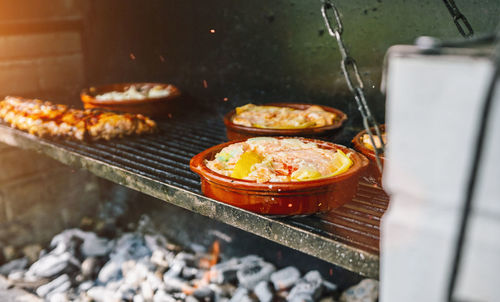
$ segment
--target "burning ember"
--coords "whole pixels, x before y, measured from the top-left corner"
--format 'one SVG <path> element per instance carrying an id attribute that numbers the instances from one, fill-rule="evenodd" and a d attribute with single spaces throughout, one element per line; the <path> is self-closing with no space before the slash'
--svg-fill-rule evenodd
<path id="1" fill-rule="evenodd" d="M 174 244 L 151 227 L 143 227 L 150 220 L 142 218 L 136 230 L 122 233 L 113 240 L 102 238 L 93 232 L 86 232 L 79 229 L 68 229 L 55 236 L 46 250 L 42 250 L 39 257 L 30 265 L 27 257 L 11 261 L 0 267 L 0 274 L 7 276 L 3 283 L 8 283 L 8 287 L 22 288 L 48 301 L 87 301 L 107 302 L 122 301 L 144 302 L 207 301 L 219 302 L 286 301 L 314 301 L 331 302 L 340 296 L 340 301 L 375 301 L 377 297 L 377 281 L 367 279 L 340 295 L 336 285 L 325 280 L 318 271 L 310 271 L 303 275 L 297 268 L 291 266 L 280 269 L 256 255 L 249 255 L 239 258 L 222 259 L 219 241 L 214 242 L 210 250 L 188 251 Z M 3 287 L 0 278 L 0 295 Z M 32 301 L 39 301 L 34 296 Z"/>

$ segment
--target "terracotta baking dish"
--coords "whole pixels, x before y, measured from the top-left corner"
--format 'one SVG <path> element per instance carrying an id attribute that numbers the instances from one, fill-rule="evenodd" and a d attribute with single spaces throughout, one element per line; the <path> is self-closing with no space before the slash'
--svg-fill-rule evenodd
<path id="1" fill-rule="evenodd" d="M 367 158 L 351 149 L 331 143 L 313 139 L 299 138 L 304 141 L 317 143 L 321 148 L 332 149 L 339 149 L 346 153 L 351 153 L 351 159 L 353 163 L 349 170 L 344 173 L 335 176 L 309 181 L 277 183 L 258 183 L 254 181 L 244 180 L 224 176 L 209 169 L 205 164 L 205 160 L 212 160 L 219 151 L 227 146 L 244 140 L 231 141 L 210 148 L 193 157 L 190 163 L 191 170 L 200 175 L 203 195 L 256 213 L 271 215 L 305 215 L 328 211 L 339 207 L 352 199 L 356 192 L 359 178 L 367 167 L 369 162 Z"/>
<path id="2" fill-rule="evenodd" d="M 366 130 L 363 130 L 354 137 L 352 141 L 355 149 L 360 152 L 367 157 L 370 161 L 369 167 L 366 172 L 368 179 L 373 178 L 373 181 L 370 181 L 381 185 L 382 174 L 381 173 L 377 166 L 375 156 L 375 152 L 367 147 L 363 144 L 362 139 L 363 135 L 366 134 Z M 384 166 L 385 156 L 382 154 L 380 157 L 382 167 Z M 385 131 L 385 125 L 380 125 L 379 127 L 381 132 L 384 133 Z M 374 134 L 375 129 L 372 129 Z"/>
<path id="3" fill-rule="evenodd" d="M 152 83 L 122 83 L 118 84 L 114 84 L 92 87 L 82 90 L 80 96 L 85 108 L 87 109 L 94 108 L 100 108 L 109 110 L 133 113 L 140 113 L 145 115 L 158 117 L 165 116 L 172 112 L 176 106 L 179 98 L 181 94 L 178 88 L 170 84 Z M 97 100 L 94 96 L 113 91 L 124 92 L 132 85 L 143 86 L 158 86 L 166 87 L 170 86 L 171 93 L 165 97 L 140 99 L 118 100 Z"/>
<path id="4" fill-rule="evenodd" d="M 274 129 L 250 127 L 235 124 L 231 121 L 236 112 L 237 111 L 233 110 L 225 115 L 224 119 L 224 123 L 226 127 L 226 133 L 229 140 L 233 140 L 244 139 L 259 136 L 291 136 L 312 137 L 322 135 L 331 130 L 340 128 L 345 120 L 347 120 L 347 115 L 343 112 L 334 108 L 326 106 L 317 105 L 325 110 L 336 114 L 336 117 L 332 125 L 314 128 L 294 129 Z M 305 110 L 314 104 L 290 103 L 271 103 L 266 105 L 282 107 L 288 107 Z"/>

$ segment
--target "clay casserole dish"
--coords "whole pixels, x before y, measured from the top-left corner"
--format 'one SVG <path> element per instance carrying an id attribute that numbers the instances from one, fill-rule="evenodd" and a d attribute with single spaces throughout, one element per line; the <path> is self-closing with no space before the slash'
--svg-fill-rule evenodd
<path id="1" fill-rule="evenodd" d="M 326 212 L 339 207 L 353 199 L 356 192 L 359 178 L 368 165 L 368 159 L 362 155 L 349 148 L 331 143 L 313 139 L 297 138 L 303 141 L 316 143 L 321 148 L 342 150 L 345 154 L 349 154 L 353 164 L 346 172 L 338 175 L 315 180 L 295 182 L 276 182 L 258 183 L 254 181 L 238 179 L 222 175 L 208 168 L 204 162 L 214 159 L 217 153 L 225 147 L 245 140 L 230 141 L 210 148 L 193 157 L 190 162 L 190 169 L 201 176 L 201 188 L 204 195 L 214 199 L 252 212 L 271 215 L 306 215 L 321 212 Z M 286 137 L 277 137 L 281 139 Z"/>
<path id="2" fill-rule="evenodd" d="M 154 83 L 121 83 L 117 84 L 114 84 L 92 87 L 82 90 L 80 95 L 85 109 L 98 108 L 116 111 L 134 113 L 139 113 L 148 116 L 160 117 L 168 115 L 173 109 L 175 107 L 181 93 L 178 88 L 170 84 Z M 123 92 L 133 85 L 140 87 L 152 87 L 159 86 L 165 89 L 168 87 L 170 91 L 169 95 L 162 97 L 139 99 L 109 100 L 97 100 L 95 96 L 114 91 Z"/>
<path id="3" fill-rule="evenodd" d="M 321 127 L 296 129 L 281 129 L 263 128 L 251 127 L 235 124 L 232 120 L 237 110 L 233 110 L 224 116 L 224 123 L 226 127 L 226 132 L 228 140 L 233 140 L 244 139 L 259 136 L 291 136 L 312 137 L 324 134 L 328 131 L 340 128 L 345 120 L 347 120 L 347 115 L 343 112 L 337 109 L 331 107 L 319 105 L 314 105 L 320 107 L 324 110 L 335 114 L 336 116 L 332 125 L 329 125 Z M 288 107 L 296 109 L 304 110 L 315 104 L 291 103 L 269 103 L 264 106 Z"/>
<path id="4" fill-rule="evenodd" d="M 377 184 L 381 184 L 382 175 L 380 171 L 377 166 L 376 161 L 375 152 L 364 145 L 363 140 L 364 133 L 365 135 L 367 130 L 363 130 L 356 135 L 353 139 L 352 142 L 355 149 L 360 152 L 367 157 L 371 161 L 367 170 L 367 175 L 375 178 Z M 380 154 L 380 160 L 383 168 L 385 159 L 384 154 Z M 382 134 L 385 133 L 385 125 L 380 125 L 379 128 Z M 372 133 L 375 133 L 375 129 L 372 127 Z"/>

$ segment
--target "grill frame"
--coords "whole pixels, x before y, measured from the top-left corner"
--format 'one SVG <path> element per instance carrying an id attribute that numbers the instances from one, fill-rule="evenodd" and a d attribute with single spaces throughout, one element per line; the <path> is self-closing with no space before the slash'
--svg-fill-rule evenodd
<path id="1" fill-rule="evenodd" d="M 364 183 L 359 183 L 357 197 L 342 207 L 327 214 L 305 217 L 275 218 L 252 213 L 205 197 L 201 194 L 199 177 L 189 170 L 189 161 L 192 156 L 209 147 L 226 141 L 224 126 L 221 119 L 204 115 L 191 115 L 158 122 L 160 133 L 141 137 L 131 137 L 104 142 L 83 142 L 42 139 L 0 123 L 0 141 L 12 146 L 35 151 L 46 155 L 72 167 L 85 169 L 98 176 L 186 209 L 233 226 L 316 257 L 364 276 L 378 279 L 379 271 L 379 233 L 380 219 L 387 208 L 389 199 L 385 193 L 380 189 Z"/>

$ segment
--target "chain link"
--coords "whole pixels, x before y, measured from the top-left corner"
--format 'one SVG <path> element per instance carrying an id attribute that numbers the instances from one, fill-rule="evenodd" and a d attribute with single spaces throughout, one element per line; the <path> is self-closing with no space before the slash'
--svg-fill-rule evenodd
<path id="1" fill-rule="evenodd" d="M 363 119 L 363 124 L 366 131 L 374 148 L 376 161 L 379 170 L 382 171 L 380 156 L 385 150 L 385 145 L 382 139 L 380 129 L 367 104 L 363 90 L 364 86 L 362 78 L 354 58 L 350 56 L 342 39 L 343 27 L 339 12 L 333 2 L 329 0 L 325 0 L 321 8 L 321 12 L 329 34 L 336 39 L 342 59 L 341 60 L 341 69 L 343 73 L 349 89 L 353 94 Z M 374 136 L 372 129 L 375 129 L 375 135 L 380 139 L 381 147 L 377 148 L 375 143 Z M 328 12 L 330 9 L 333 13 L 333 18 L 329 16 Z M 331 18 L 335 22 L 333 26 L 330 20 Z M 351 77 L 351 72 L 355 76 Z M 352 81 L 354 77 L 355 82 Z"/>
<path id="2" fill-rule="evenodd" d="M 474 33 L 472 27 L 465 16 L 462 14 L 456 5 L 454 1 L 455 0 L 442 0 L 453 18 L 453 20 L 457 28 L 461 35 L 465 38 L 470 38 L 472 37 Z M 467 31 L 464 30 L 464 26 L 465 27 Z"/>

